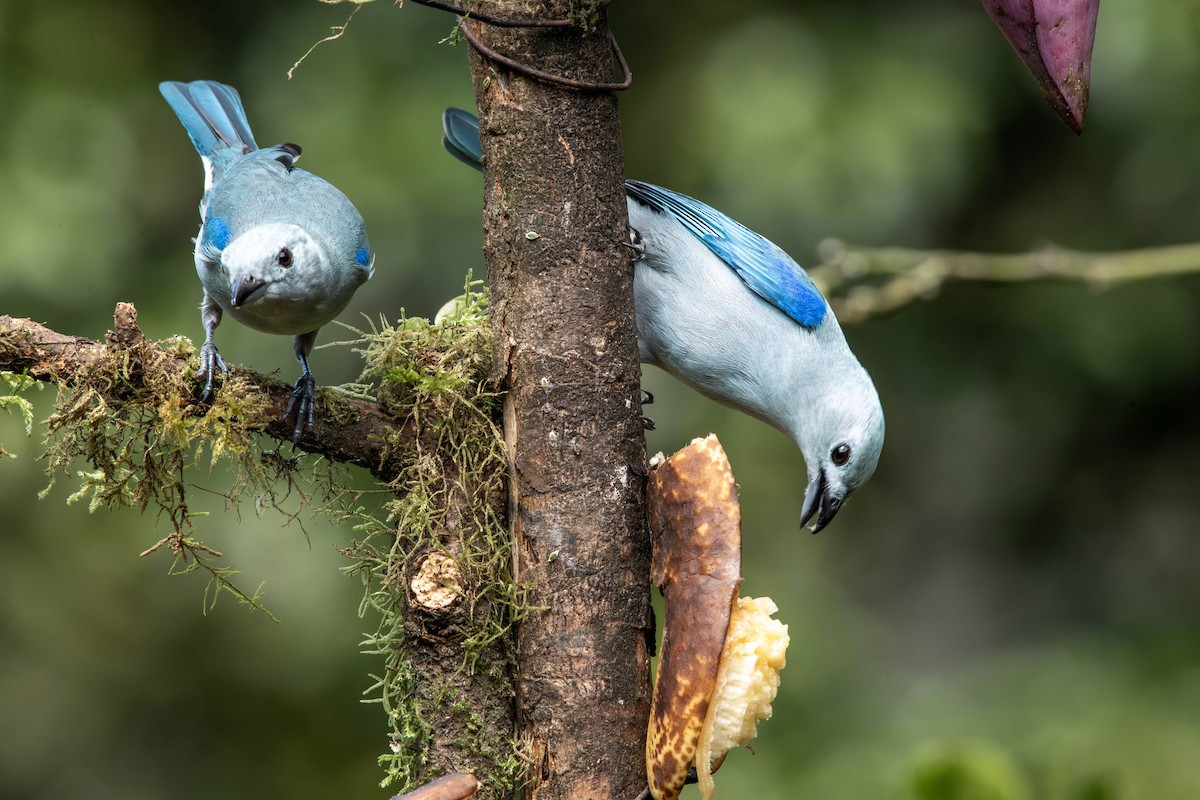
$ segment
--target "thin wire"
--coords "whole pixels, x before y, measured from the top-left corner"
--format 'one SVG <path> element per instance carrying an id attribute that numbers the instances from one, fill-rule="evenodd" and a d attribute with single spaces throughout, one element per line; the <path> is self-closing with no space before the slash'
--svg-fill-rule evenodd
<path id="1" fill-rule="evenodd" d="M 577 22 L 568 18 L 558 19 L 542 19 L 538 18 L 522 19 L 500 18 L 475 10 L 466 9 L 456 3 L 443 2 L 439 0 L 410 0 L 417 4 L 452 13 L 462 17 L 470 17 L 494 26 L 511 28 L 530 27 L 577 27 Z M 606 8 L 615 0 L 602 0 L 597 6 L 597 11 Z"/>
<path id="2" fill-rule="evenodd" d="M 613 53 L 622 71 L 622 82 L 603 82 L 583 81 L 546 72 L 500 54 L 483 43 L 471 29 L 468 19 L 461 19 L 459 25 L 466 39 L 485 57 L 516 71 L 543 82 L 583 91 L 620 91 L 630 88 L 632 81 L 632 74 L 624 55 L 611 31 L 606 29 L 606 35 Z"/>
<path id="3" fill-rule="evenodd" d="M 618 82 L 605 82 L 583 81 L 549 73 L 503 55 L 484 44 L 477 33 L 471 29 L 467 21 L 472 20 L 497 27 L 508 28 L 557 28 L 580 27 L 574 19 L 519 19 L 503 18 L 464 8 L 460 5 L 442 0 L 411 0 L 415 3 L 454 14 L 459 17 L 459 28 L 470 44 L 485 57 L 514 71 L 543 82 L 580 91 L 620 91 L 630 88 L 632 81 L 632 71 L 611 30 L 605 28 L 605 34 L 613 54 L 622 72 L 622 80 Z M 615 0 L 600 0 L 596 10 L 606 9 Z"/>

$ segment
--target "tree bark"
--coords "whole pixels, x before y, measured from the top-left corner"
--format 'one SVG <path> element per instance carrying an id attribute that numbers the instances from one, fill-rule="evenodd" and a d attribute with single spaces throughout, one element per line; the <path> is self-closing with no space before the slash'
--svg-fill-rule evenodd
<path id="1" fill-rule="evenodd" d="M 613 93 L 577 91 L 540 82 L 473 52 L 471 57 L 485 162 L 484 243 L 497 348 L 495 364 L 506 393 L 505 430 L 510 460 L 510 518 L 517 576 L 532 586 L 531 611 L 517 629 L 517 734 L 528 743 L 531 757 L 523 795 L 530 799 L 634 798 L 645 785 L 644 746 L 649 703 L 648 637 L 653 628 L 649 607 L 649 545 L 644 512 L 646 472 L 630 254 L 617 102 Z M 602 12 L 597 29 L 505 29 L 468 22 L 489 48 L 545 72 L 598 82 L 612 81 L 612 60 Z M 486 10 L 495 16 L 561 18 L 576 10 L 567 2 L 488 2 Z"/>

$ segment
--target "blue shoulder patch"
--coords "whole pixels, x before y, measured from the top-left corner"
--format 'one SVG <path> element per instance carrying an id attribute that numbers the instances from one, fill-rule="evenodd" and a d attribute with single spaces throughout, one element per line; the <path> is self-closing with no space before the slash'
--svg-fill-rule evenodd
<path id="1" fill-rule="evenodd" d="M 737 273 L 751 290 L 807 329 L 817 328 L 825 318 L 827 306 L 824 298 L 810 276 L 781 248 L 722 213 L 690 197 L 650 184 L 631 180 L 626 182 L 627 193 L 639 202 L 675 219 Z"/>
<path id="2" fill-rule="evenodd" d="M 357 251 L 355 257 L 355 261 L 360 265 L 364 267 L 369 266 L 370 258 L 370 254 L 368 248 L 364 247 L 360 247 Z"/>
<path id="3" fill-rule="evenodd" d="M 222 219 L 215 217 L 208 217 L 204 223 L 204 242 L 209 245 L 220 251 L 225 249 L 229 242 L 231 234 L 228 224 Z"/>

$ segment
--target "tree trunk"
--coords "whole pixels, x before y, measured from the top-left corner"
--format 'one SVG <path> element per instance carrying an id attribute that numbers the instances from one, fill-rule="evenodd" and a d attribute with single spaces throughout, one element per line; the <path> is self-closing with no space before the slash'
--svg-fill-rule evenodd
<path id="1" fill-rule="evenodd" d="M 649 702 L 648 636 L 652 631 L 649 603 L 649 544 L 643 511 L 646 476 L 630 254 L 617 101 L 612 93 L 574 90 L 540 82 L 473 52 L 471 61 L 480 116 L 485 168 L 484 245 L 497 347 L 495 363 L 506 391 L 505 429 L 510 461 L 510 517 L 518 579 L 532 586 L 531 611 L 517 630 L 516 731 L 531 746 L 525 798 L 634 798 L 645 785 L 644 744 Z M 613 65 L 602 13 L 596 30 L 585 34 L 576 29 L 505 29 L 467 22 L 487 47 L 541 71 L 583 80 L 610 82 Z M 485 9 L 495 16 L 561 18 L 576 10 L 566 3 L 489 2 Z"/>

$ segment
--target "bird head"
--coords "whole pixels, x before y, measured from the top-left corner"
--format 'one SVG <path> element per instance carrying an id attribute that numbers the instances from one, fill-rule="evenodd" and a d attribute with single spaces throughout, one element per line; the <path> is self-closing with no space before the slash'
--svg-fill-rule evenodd
<path id="1" fill-rule="evenodd" d="M 286 223 L 267 223 L 253 228 L 231 242 L 222 253 L 221 260 L 228 275 L 230 303 L 234 309 L 275 299 L 284 299 L 296 293 L 294 284 L 304 284 L 312 281 L 321 272 L 326 259 L 323 251 L 306 231 L 298 225 Z"/>
<path id="2" fill-rule="evenodd" d="M 864 484 L 874 474 L 882 448 L 885 430 L 882 408 L 874 385 L 860 365 L 854 379 L 841 382 L 839 390 L 826 394 L 807 417 L 801 429 L 800 444 L 808 469 L 809 480 L 801 513 L 801 527 L 813 520 L 812 533 L 817 533 L 831 521 L 851 493 Z"/>

